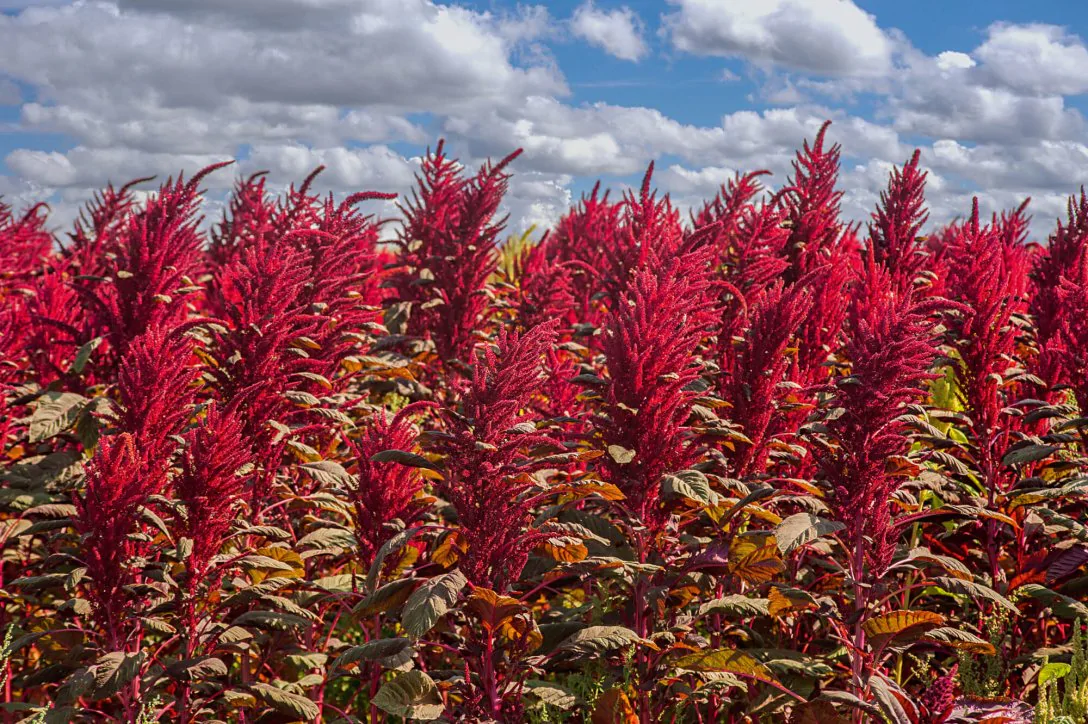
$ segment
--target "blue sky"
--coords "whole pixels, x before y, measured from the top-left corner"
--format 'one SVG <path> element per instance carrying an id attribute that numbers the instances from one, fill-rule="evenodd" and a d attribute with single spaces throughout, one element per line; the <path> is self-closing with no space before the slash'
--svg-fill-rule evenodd
<path id="1" fill-rule="evenodd" d="M 329 166 L 322 183 L 338 194 L 365 189 L 407 191 L 421 151 L 441 135 L 467 164 L 525 147 L 506 205 L 514 228 L 549 224 L 598 178 L 617 189 L 634 182 L 651 159 L 657 162 L 657 183 L 683 207 L 696 205 L 737 171 L 770 168 L 772 185 L 784 183 L 793 150 L 829 117 L 832 140 L 843 143 L 844 212 L 865 220 L 893 164 L 902 163 L 917 146 L 930 175 L 931 218 L 941 223 L 965 212 L 976 194 L 986 210 L 999 210 L 1031 195 L 1037 236 L 1045 236 L 1088 169 L 1088 48 L 1088 5 L 1070 2 L 976 2 L 861 0 L 567 0 L 548 2 L 392 0 L 89 0 L 77 2 L 0 0 L 0 193 L 15 206 L 49 199 L 60 225 L 67 223 L 94 189 L 109 181 L 188 170 L 225 158 L 238 159 L 238 174 L 267 168 L 278 185 L 299 179 L 320 162 Z M 234 178 L 226 171 L 210 180 L 211 213 Z"/>

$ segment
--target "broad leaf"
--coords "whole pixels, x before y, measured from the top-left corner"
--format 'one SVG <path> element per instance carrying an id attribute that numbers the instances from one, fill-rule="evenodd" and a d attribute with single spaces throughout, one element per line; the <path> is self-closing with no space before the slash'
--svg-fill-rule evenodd
<path id="1" fill-rule="evenodd" d="M 321 710 L 318 705 L 309 698 L 280 689 L 265 683 L 256 683 L 249 686 L 256 699 L 282 713 L 302 720 L 311 721 L 321 716 Z"/>
<path id="2" fill-rule="evenodd" d="M 740 650 L 734 649 L 720 649 L 698 652 L 684 656 L 673 663 L 677 668 L 699 672 L 725 672 L 748 677 L 763 681 L 777 683 L 776 679 L 770 670 L 763 664 L 750 655 Z"/>
<path id="3" fill-rule="evenodd" d="M 412 593 L 405 603 L 401 618 L 403 625 L 410 635 L 420 637 L 427 633 L 452 606 L 467 583 L 467 579 L 457 568 L 452 571 L 438 576 L 427 581 Z"/>
<path id="4" fill-rule="evenodd" d="M 420 671 L 410 671 L 401 674 L 391 681 L 385 683 L 372 700 L 373 705 L 389 714 L 410 719 L 433 720 L 443 715 L 444 707 L 433 680 L 426 674 Z"/>
<path id="5" fill-rule="evenodd" d="M 787 555 L 797 548 L 822 536 L 842 530 L 847 528 L 842 522 L 826 520 L 809 513 L 797 513 L 786 518 L 777 527 L 775 531 L 775 538 L 779 549 L 783 555 Z"/>

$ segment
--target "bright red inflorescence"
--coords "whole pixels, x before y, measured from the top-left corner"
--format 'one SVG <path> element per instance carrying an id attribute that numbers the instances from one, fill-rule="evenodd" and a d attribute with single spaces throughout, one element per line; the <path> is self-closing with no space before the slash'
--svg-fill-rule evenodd
<path id="1" fill-rule="evenodd" d="M 609 377 L 597 426 L 610 454 L 602 458 L 604 475 L 624 492 L 640 520 L 653 529 L 661 527 L 667 519 L 658 505 L 660 476 L 686 468 L 699 455 L 687 420 L 697 393 L 689 387 L 702 373 L 694 354 L 699 346 L 713 332 L 718 320 L 717 286 L 711 274 L 711 247 L 707 246 L 672 258 L 650 256 L 649 263 L 634 272 L 629 288 L 618 298 L 606 321 L 602 345 Z"/>
<path id="2" fill-rule="evenodd" d="M 425 157 L 412 199 L 402 210 L 405 218 L 398 240 L 400 272 L 392 278 L 401 300 L 419 303 L 410 321 L 412 334 L 431 337 L 441 360 L 467 360 L 484 324 L 487 301 L 481 291 L 498 264 L 496 244 L 506 220 L 495 216 L 507 189 L 509 177 L 506 169 L 521 152 L 517 150 L 496 164 L 486 164 L 473 176 L 464 178 L 462 165 L 445 155 L 443 142 Z"/>
<path id="3" fill-rule="evenodd" d="M 926 262 L 920 232 L 928 218 L 928 212 L 925 208 L 925 185 L 927 173 L 919 169 L 920 151 L 916 150 L 909 161 L 901 168 L 893 169 L 887 190 L 881 192 L 881 201 L 869 225 L 869 241 L 875 260 L 889 271 L 897 288 L 904 290 L 913 287 L 916 278 Z"/>
<path id="4" fill-rule="evenodd" d="M 438 437 L 434 446 L 446 457 L 444 480 L 439 487 L 456 509 L 460 530 L 467 547 L 460 566 L 471 583 L 503 592 L 516 581 L 533 547 L 548 536 L 530 531 L 532 515 L 524 494 L 534 486 L 530 475 L 542 466 L 525 453 L 534 446 L 558 446 L 557 442 L 536 430 L 527 411 L 531 400 L 541 390 L 545 377 L 542 367 L 545 354 L 554 343 L 556 331 L 552 323 L 522 333 L 501 333 L 494 349 L 488 347 L 473 368 L 472 378 L 458 414 L 446 410 L 441 413 L 448 434 Z"/>
<path id="5" fill-rule="evenodd" d="M 418 434 L 411 417 L 425 406 L 422 402 L 405 407 L 392 416 L 383 410 L 372 415 L 356 436 L 348 441 L 355 456 L 357 466 L 356 485 L 349 493 L 354 512 L 355 534 L 359 544 L 361 560 L 369 566 L 378 550 L 397 532 L 386 525 L 397 519 L 409 525 L 427 508 L 427 501 L 420 496 L 425 481 L 418 470 L 395 462 L 375 462 L 370 458 L 385 450 L 409 450 L 415 446 Z"/>
<path id="6" fill-rule="evenodd" d="M 809 311 L 811 304 L 811 296 L 807 285 L 800 283 L 785 289 L 781 281 L 759 292 L 751 302 L 746 329 L 730 364 L 723 364 L 724 376 L 723 398 L 731 404 L 730 418 L 741 426 L 750 443 L 740 442 L 734 459 L 734 473 L 741 477 L 764 468 L 768 438 L 775 431 L 773 426 L 777 404 L 784 396 L 783 384 L 787 379 L 790 361 L 786 354 L 787 345 L 792 341 Z"/>
<path id="7" fill-rule="evenodd" d="M 221 219 L 204 228 L 201 183 L 223 163 L 162 184 L 154 195 L 111 185 L 91 200 L 62 245 L 55 240 L 42 205 L 20 214 L 0 203 L 0 546 L 0 700 L 7 715 L 123 721 L 428 720 L 512 722 L 555 715 L 585 721 L 858 721 L 867 717 L 932 724 L 991 714 L 1023 722 L 1042 679 L 1041 654 L 1072 638 L 1088 562 L 1082 496 L 1088 437 L 1088 196 L 1074 196 L 1047 248 L 1029 244 L 1026 204 L 981 222 L 977 201 L 967 220 L 929 231 L 921 154 L 893 171 L 866 228 L 843 219 L 839 146 L 829 142 L 827 124 L 799 151 L 785 185 L 767 192 L 761 171 L 734 176 L 688 218 L 653 186 L 653 168 L 616 202 L 597 185 L 549 231 L 504 240 L 504 203 L 517 153 L 468 171 L 441 144 L 426 154 L 394 239 L 382 239 L 392 195 L 367 192 L 338 197 L 318 191 L 321 168 L 282 191 L 262 172 L 237 181 Z"/>
<path id="8" fill-rule="evenodd" d="M 91 595 L 95 610 L 112 638 L 118 637 L 122 628 L 128 627 L 121 617 L 133 602 L 132 596 L 125 593 L 124 588 L 135 581 L 140 566 L 134 559 L 147 549 L 147 541 L 134 538 L 140 524 L 140 509 L 152 494 L 161 494 L 167 485 L 167 461 L 152 459 L 147 451 L 141 450 L 132 434 L 122 433 L 115 437 L 102 440 L 95 454 L 87 464 L 85 492 L 74 500 L 76 510 L 75 527 L 84 537 L 84 562 L 93 584 Z M 110 643 L 116 646 L 122 642 L 115 640 Z"/>
<path id="9" fill-rule="evenodd" d="M 876 577 L 888 567 L 895 549 L 897 533 L 891 524 L 890 498 L 902 481 L 888 470 L 890 458 L 904 455 L 909 447 L 904 423 L 898 420 L 907 404 L 918 401 L 925 395 L 924 383 L 935 376 L 929 370 L 938 354 L 932 315 L 946 306 L 943 300 L 916 301 L 910 291 L 903 293 L 895 287 L 889 274 L 869 256 L 863 271 L 854 284 L 846 347 L 851 373 L 835 382 L 835 405 L 843 411 L 826 423 L 836 447 L 819 453 L 821 464 L 833 487 L 832 505 L 837 519 L 847 524 L 846 536 L 853 550 L 862 552 Z M 861 561 L 855 557 L 854 563 L 860 571 Z"/>
<path id="10" fill-rule="evenodd" d="M 1079 268 L 1088 251 L 1088 198 L 1082 188 L 1079 196 L 1071 196 L 1068 201 L 1067 218 L 1065 224 L 1060 220 L 1046 247 L 1034 255 L 1030 274 L 1031 284 L 1030 310 L 1035 326 L 1039 354 L 1035 367 L 1038 374 L 1051 386 L 1065 377 L 1069 371 L 1062 369 L 1063 352 L 1057 348 L 1062 344 L 1055 339 L 1071 312 L 1064 306 L 1059 288 L 1062 284 L 1062 278 Z"/>
<path id="11" fill-rule="evenodd" d="M 179 472 L 173 479 L 173 488 L 178 500 L 185 505 L 186 515 L 177 533 L 193 541 L 189 560 L 189 591 L 193 590 L 202 583 L 212 559 L 221 549 L 223 539 L 234 521 L 244 488 L 243 466 L 250 460 L 250 453 L 243 435 L 243 425 L 235 416 L 213 404 L 208 409 L 203 419 L 191 430 L 184 435 L 184 448 L 180 455 Z"/>

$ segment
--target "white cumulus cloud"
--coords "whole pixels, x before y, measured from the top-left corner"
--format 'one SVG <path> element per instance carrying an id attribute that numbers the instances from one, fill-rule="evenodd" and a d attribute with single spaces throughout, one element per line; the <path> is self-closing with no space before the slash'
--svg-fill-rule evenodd
<path id="1" fill-rule="evenodd" d="M 763 0 L 759 2 L 739 2 L 735 0 L 668 0 L 679 8 L 664 18 L 667 34 L 678 49 L 694 54 L 744 58 L 753 62 L 830 75 L 876 75 L 885 73 L 891 66 L 894 43 L 877 24 L 874 17 L 849 0 Z"/>
<path id="2" fill-rule="evenodd" d="M 570 21 L 571 30 L 574 35 L 604 50 L 608 53 L 622 60 L 637 61 L 646 55 L 648 48 L 642 36 L 641 21 L 632 9 L 625 7 L 608 11 L 597 8 L 592 0 L 589 0 L 577 8 Z"/>

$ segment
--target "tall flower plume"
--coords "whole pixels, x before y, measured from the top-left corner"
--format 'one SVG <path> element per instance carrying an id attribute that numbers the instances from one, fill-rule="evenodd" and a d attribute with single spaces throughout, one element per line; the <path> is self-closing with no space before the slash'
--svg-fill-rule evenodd
<path id="1" fill-rule="evenodd" d="M 235 416 L 212 404 L 201 422 L 184 435 L 184 448 L 180 456 L 179 471 L 172 482 L 176 498 L 185 505 L 185 516 L 177 532 L 192 541 L 192 550 L 188 560 L 190 592 L 198 585 L 207 572 L 210 561 L 220 550 L 224 537 L 234 520 L 244 487 L 244 478 L 238 473 L 248 461 L 250 455 L 243 437 L 243 425 Z"/>
<path id="2" fill-rule="evenodd" d="M 1065 380 L 1068 371 L 1062 368 L 1062 354 L 1052 348 L 1057 346 L 1054 340 L 1072 312 L 1063 303 L 1061 296 L 1062 277 L 1079 268 L 1088 251 L 1088 199 L 1083 188 L 1079 195 L 1071 196 L 1068 201 L 1066 222 L 1058 221 L 1056 230 L 1050 235 L 1049 243 L 1034 256 L 1030 273 L 1031 285 L 1030 309 L 1035 325 L 1039 356 L 1034 369 L 1050 385 Z"/>
<path id="3" fill-rule="evenodd" d="M 781 384 L 786 381 L 790 363 L 785 350 L 809 312 L 811 300 L 807 286 L 801 283 L 785 288 L 781 281 L 759 293 L 751 303 L 746 329 L 729 364 L 722 364 L 724 379 L 723 398 L 731 403 L 730 418 L 741 426 L 750 443 L 739 443 L 735 458 L 735 475 L 742 477 L 762 468 L 778 402 L 782 397 Z M 733 340 L 725 340 L 731 349 Z"/>
<path id="4" fill-rule="evenodd" d="M 96 614 L 107 630 L 115 650 L 120 650 L 127 627 L 121 615 L 134 603 L 123 589 L 134 581 L 133 558 L 145 551 L 147 544 L 132 536 L 140 527 L 140 510 L 150 495 L 162 492 L 166 485 L 167 467 L 165 461 L 152 459 L 147 451 L 141 450 L 131 433 L 121 434 L 101 440 L 94 455 L 87 464 L 85 491 L 74 499 L 76 509 L 75 528 L 84 537 L 83 556 L 91 581 L 89 590 Z"/>
<path id="5" fill-rule="evenodd" d="M 396 532 L 385 525 L 397 518 L 409 525 L 426 509 L 419 497 L 424 482 L 419 470 L 394 462 L 374 462 L 371 458 L 381 451 L 390 449 L 411 450 L 417 443 L 418 434 L 412 419 L 413 415 L 423 408 L 423 402 L 406 406 L 391 417 L 384 409 L 374 414 L 362 425 L 357 435 L 347 440 L 357 463 L 356 485 L 349 493 L 354 513 L 355 534 L 363 561 L 369 566 L 380 547 Z"/>
<path id="6" fill-rule="evenodd" d="M 199 229 L 198 206 L 201 200 L 200 183 L 208 174 L 228 164 L 223 163 L 207 167 L 189 179 L 168 180 L 143 208 L 129 215 L 119 230 L 112 257 L 107 265 L 105 281 L 80 283 L 77 287 L 109 345 L 112 359 L 120 359 L 134 339 L 154 325 L 173 326 L 185 315 L 185 295 L 201 268 L 203 236 Z"/>
<path id="7" fill-rule="evenodd" d="M 579 203 L 558 221 L 550 242 L 550 250 L 558 261 L 568 263 L 571 271 L 575 318 L 585 323 L 594 324 L 599 320 L 600 308 L 594 298 L 598 290 L 597 279 L 607 254 L 618 246 L 618 229 L 621 204 L 610 202 L 608 191 L 601 193 L 599 181 L 589 194 L 582 197 Z"/>
<path id="8" fill-rule="evenodd" d="M 915 278 L 925 263 L 924 248 L 919 238 L 920 231 L 928 218 L 928 212 L 925 207 L 925 185 L 927 173 L 919 169 L 920 151 L 916 149 L 909 161 L 901 168 L 894 168 L 891 173 L 887 189 L 881 192 L 880 203 L 873 215 L 869 227 L 869 241 L 875 260 L 889 270 L 898 288 L 905 289 L 913 285 Z"/>
<path id="9" fill-rule="evenodd" d="M 967 306 L 967 311 L 957 317 L 955 348 L 959 358 L 956 371 L 963 400 L 971 420 L 972 436 L 978 449 L 978 461 L 989 488 L 999 488 L 1006 484 L 1000 463 L 1013 421 L 1002 417 L 1002 410 L 1016 399 L 1007 399 L 1014 391 L 1002 385 L 1002 374 L 1013 365 L 1018 332 L 1012 316 L 1024 310 L 1027 284 L 1027 249 L 1021 244 L 1024 225 L 1022 214 L 1023 207 L 1011 216 L 1004 216 L 987 225 L 980 223 L 976 199 L 971 215 L 964 224 L 957 226 L 949 249 L 948 270 L 950 297 Z"/>
<path id="10" fill-rule="evenodd" d="M 555 339 L 554 323 L 533 328 L 523 334 L 501 331 L 495 347 L 486 347 L 476 364 L 459 413 L 447 409 L 441 413 L 448 433 L 437 439 L 436 449 L 445 456 L 444 478 L 439 488 L 456 509 L 461 532 L 467 548 L 460 566 L 470 582 L 502 592 L 516 582 L 532 548 L 549 535 L 532 531 L 531 505 L 524 494 L 533 487 L 528 475 L 542 467 L 528 453 L 538 446 L 557 446 L 556 442 L 535 430 L 527 407 L 544 382 L 543 359 Z"/>
<path id="11" fill-rule="evenodd" d="M 192 345 L 179 329 L 167 330 L 154 326 L 132 341 L 119 366 L 118 379 L 118 407 L 113 417 L 113 424 L 119 431 L 130 434 L 143 453 L 155 461 L 167 461 L 176 446 L 172 437 L 181 433 L 192 412 L 191 407 L 195 400 L 194 384 L 196 371 L 192 364 Z"/>
<path id="12" fill-rule="evenodd" d="M 625 493 L 638 517 L 651 528 L 663 525 L 665 518 L 660 508 L 658 487 L 663 474 L 684 469 L 696 458 L 697 448 L 687 422 L 696 393 L 688 387 L 701 375 L 695 354 L 703 340 L 711 335 L 718 317 L 716 287 L 709 270 L 713 248 L 708 245 L 697 250 L 635 271 L 629 289 L 621 296 L 608 317 L 602 342 L 609 378 L 603 401 L 603 413 L 597 423 L 604 442 L 615 454 L 603 456 L 605 476 Z"/>
<path id="13" fill-rule="evenodd" d="M 867 563 L 873 576 L 885 571 L 894 552 L 896 533 L 891 524 L 889 501 L 901 481 L 886 470 L 888 457 L 904 454 L 909 446 L 903 423 L 898 420 L 905 406 L 924 397 L 923 383 L 934 376 L 929 370 L 938 354 L 932 315 L 945 307 L 943 300 L 915 300 L 911 291 L 897 290 L 889 273 L 870 256 L 854 288 L 846 350 L 850 365 L 850 374 L 835 381 L 833 407 L 842 408 L 842 414 L 827 423 L 836 447 L 819 453 L 823 470 L 833 488 L 832 507 L 838 519 L 847 523 L 846 535 L 854 552 L 852 563 L 855 580 L 860 580 Z"/>
<path id="14" fill-rule="evenodd" d="M 44 204 L 37 204 L 19 215 L 9 206 L 0 200 L 0 293 L 3 293 L 3 287 L 13 283 L 26 282 L 33 272 L 41 268 L 46 261 L 53 243 L 53 235 L 46 230 L 47 208 Z"/>
<path id="15" fill-rule="evenodd" d="M 505 170 L 521 153 L 520 148 L 495 164 L 487 163 L 473 176 L 465 178 L 461 164 L 445 155 L 444 143 L 440 142 L 434 152 L 425 156 L 412 198 L 403 208 L 404 226 L 397 241 L 402 272 L 393 279 L 401 300 L 416 303 L 410 322 L 410 332 L 416 336 L 431 336 L 440 359 L 466 361 L 486 321 L 488 300 L 483 292 L 498 263 L 497 240 L 505 225 L 505 218 L 495 218 L 511 176 Z"/>

